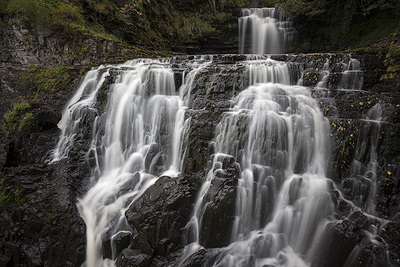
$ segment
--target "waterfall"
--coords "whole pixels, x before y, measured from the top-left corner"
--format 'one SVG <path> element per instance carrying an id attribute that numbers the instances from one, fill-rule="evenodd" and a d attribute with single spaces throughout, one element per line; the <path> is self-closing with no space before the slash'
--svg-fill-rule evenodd
<path id="1" fill-rule="evenodd" d="M 201 247 L 199 240 L 200 230 L 199 223 L 204 210 L 204 198 L 214 176 L 214 172 L 221 168 L 224 157 L 232 157 L 239 163 L 241 171 L 236 202 L 236 220 L 233 227 L 231 244 L 217 261 L 217 266 L 251 266 L 251 259 L 257 258 L 257 266 L 275 263 L 283 254 L 288 260 L 288 265 L 295 264 L 306 265 L 297 254 L 305 255 L 316 237 L 316 229 L 325 223 L 327 217 L 333 214 L 334 208 L 328 189 L 328 180 L 325 176 L 325 154 L 328 123 L 319 109 L 316 101 L 312 99 L 307 88 L 290 84 L 289 72 L 286 64 L 268 59 L 269 60 L 248 63 L 247 67 L 250 78 L 250 86 L 238 94 L 230 111 L 225 114 L 217 129 L 215 146 L 217 153 L 214 157 L 214 162 L 201 189 L 194 210 L 194 215 L 188 226 L 191 231 L 193 243 L 188 246 L 189 254 L 198 251 Z M 185 255 L 183 261 L 190 255 Z"/>
<path id="2" fill-rule="evenodd" d="M 333 104 L 332 93 L 363 92 L 364 75 L 359 61 L 347 55 L 333 55 L 316 60 L 311 55 L 298 59 L 292 55 L 216 55 L 181 57 L 157 60 L 145 59 L 133 60 L 120 65 L 101 66 L 88 72 L 78 89 L 65 108 L 59 127 L 62 131 L 59 142 L 47 162 L 53 164 L 76 153 L 75 144 L 85 139 L 90 144 L 85 152 L 91 175 L 90 190 L 78 200 L 78 209 L 86 224 L 87 253 L 85 267 L 114 266 L 119 252 L 113 247 L 111 255 L 103 255 L 103 241 L 125 233 L 138 233 L 138 229 L 127 221 L 125 212 L 134 204 L 140 206 L 147 190 L 162 176 L 170 178 L 188 174 L 184 169 L 189 142 L 189 134 L 193 129 L 192 119 L 202 112 L 216 120 L 209 164 L 196 174 L 197 194 L 190 217 L 184 218 L 182 229 L 182 244 L 165 266 L 190 266 L 193 260 L 201 266 L 258 266 L 354 266 L 362 250 L 373 245 L 386 252 L 387 244 L 379 237 L 388 221 L 378 218 L 376 212 L 378 157 L 377 149 L 381 127 L 385 122 L 385 107 L 376 102 L 356 123 L 361 132 L 353 148 L 355 152 L 346 177 L 339 182 L 330 180 L 329 168 L 332 164 L 332 130 L 337 113 L 327 113 L 332 107 L 325 109 L 323 103 Z M 243 9 L 243 17 L 239 19 L 241 54 L 246 53 L 249 26 L 251 30 L 251 54 L 282 53 L 294 35 L 291 22 L 283 18 L 280 9 Z M 227 224 L 229 236 L 224 245 L 212 247 L 202 238 L 212 230 L 204 226 L 208 209 L 220 185 L 227 181 L 230 183 L 233 207 L 231 224 Z M 333 247 L 343 241 L 346 245 L 345 249 Z M 362 233 L 352 239 L 353 228 Z M 201 264 L 195 260 L 200 254 L 204 259 Z M 344 242 L 338 231 L 350 238 Z M 205 128 L 211 125 L 206 123 L 199 126 Z M 162 247 L 163 255 L 169 249 Z M 384 262 L 391 262 L 386 255 Z M 135 253 L 141 248 L 134 247 Z"/>
<path id="3" fill-rule="evenodd" d="M 102 251 L 102 239 L 105 234 L 114 235 L 119 232 L 132 230 L 125 220 L 125 210 L 150 186 L 162 175 L 176 176 L 180 172 L 182 157 L 184 153 L 186 130 L 188 123 L 184 118 L 185 106 L 183 97 L 178 94 L 175 84 L 175 75 L 171 68 L 163 62 L 152 60 L 136 60 L 117 66 L 100 67 L 88 73 L 72 99 L 68 103 L 61 122 L 62 133 L 51 162 L 55 162 L 67 156 L 82 125 L 83 114 L 89 109 L 94 110 L 96 114 L 93 127 L 92 141 L 87 155 L 92 168 L 92 187 L 79 202 L 78 207 L 87 227 L 87 247 L 86 266 L 113 266 L 112 258 L 103 260 Z M 100 90 L 109 90 L 108 99 L 103 113 L 99 115 L 98 106 Z M 106 77 L 110 78 L 110 72 L 114 78 L 108 88 L 103 86 Z"/>
<path id="4" fill-rule="evenodd" d="M 131 201 L 135 201 L 147 188 L 153 184 L 162 173 L 176 174 L 180 170 L 179 149 L 173 145 L 180 146 L 180 134 L 183 129 L 183 117 L 184 111 L 183 102 L 176 93 L 174 81 L 174 74 L 170 68 L 166 68 L 157 62 L 135 63 L 128 69 L 120 73 L 113 86 L 105 112 L 100 116 L 96 118 L 92 144 L 89 154 L 93 154 L 96 159 L 96 165 L 93 170 L 94 176 L 97 180 L 94 185 L 84 197 L 80 200 L 78 205 L 87 227 L 87 257 L 86 266 L 97 266 L 111 264 L 102 263 L 101 244 L 102 235 L 112 227 L 112 235 L 122 230 L 130 230 L 125 221 L 124 212 Z"/>
<path id="5" fill-rule="evenodd" d="M 46 161 L 50 163 L 56 162 L 64 158 L 68 157 L 68 153 L 73 144 L 86 111 L 89 109 L 93 109 L 95 103 L 97 91 L 101 86 L 106 78 L 109 74 L 107 70 L 104 66 L 101 66 L 96 69 L 89 71 L 82 82 L 78 89 L 73 96 L 68 102 L 62 114 L 62 118 L 58 124 L 58 126 L 62 131 L 60 138 L 55 149 L 52 151 L 51 158 Z"/>
<path id="6" fill-rule="evenodd" d="M 292 22 L 286 18 L 283 17 L 282 12 L 280 8 L 254 8 L 250 9 L 242 9 L 242 17 L 239 18 L 239 53 L 242 54 L 246 53 L 259 54 L 277 54 L 282 53 L 290 46 L 295 35 L 295 32 L 292 26 Z"/>

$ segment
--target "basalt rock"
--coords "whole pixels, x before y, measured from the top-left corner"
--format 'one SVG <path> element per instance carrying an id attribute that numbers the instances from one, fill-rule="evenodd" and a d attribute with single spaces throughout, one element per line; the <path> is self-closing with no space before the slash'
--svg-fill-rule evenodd
<path id="1" fill-rule="evenodd" d="M 76 208 L 76 197 L 82 193 L 82 182 L 85 171 L 84 162 L 65 160 L 56 166 L 50 166 L 42 164 L 31 164 L 27 166 L 13 167 L 8 167 L 4 169 L 0 176 L 2 183 L 1 192 L 2 196 L 7 196 L 6 201 L 2 203 L 1 210 L 3 215 L 0 220 L 1 235 L 0 244 L 2 254 L 0 261 L 2 266 L 77 266 L 85 261 L 85 225 Z"/>
<path id="2" fill-rule="evenodd" d="M 346 220 L 342 222 L 335 225 L 331 225 L 329 230 L 324 238 L 329 241 L 327 247 L 322 247 L 318 248 L 318 255 L 324 256 L 318 258 L 318 261 L 313 261 L 312 266 L 343 266 L 354 247 L 361 241 L 362 235 L 358 232 L 359 230 L 355 224 Z"/>
<path id="3" fill-rule="evenodd" d="M 174 178 L 165 176 L 158 179 L 155 184 L 147 189 L 139 199 L 132 204 L 126 212 L 126 217 L 129 224 L 134 228 L 137 233 L 133 236 L 133 240 L 129 248 L 141 251 L 149 256 L 157 255 L 166 257 L 182 245 L 182 238 L 183 230 L 190 218 L 192 204 L 196 195 L 196 190 L 186 177 L 178 177 Z"/>
<path id="4" fill-rule="evenodd" d="M 206 248 L 215 248 L 227 246 L 230 244 L 233 225 L 235 218 L 235 212 L 237 189 L 237 182 L 240 174 L 240 170 L 237 163 L 235 163 L 233 157 L 221 169 L 215 170 L 215 176 L 211 183 L 210 188 L 204 197 L 204 202 L 207 203 L 201 220 L 200 239 L 200 243 Z"/>

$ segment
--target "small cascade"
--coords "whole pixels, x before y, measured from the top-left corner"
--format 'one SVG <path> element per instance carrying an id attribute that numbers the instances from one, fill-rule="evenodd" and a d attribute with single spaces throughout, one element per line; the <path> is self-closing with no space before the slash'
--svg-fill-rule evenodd
<path id="1" fill-rule="evenodd" d="M 291 84 L 288 65 L 286 63 L 272 60 L 268 59 L 265 60 L 248 61 L 249 85 L 254 85 L 260 83 L 266 83 L 270 82 L 273 83 L 277 83 L 289 85 Z"/>
<path id="2" fill-rule="evenodd" d="M 103 66 L 101 66 L 96 69 L 89 71 L 73 96 L 67 104 L 62 114 L 62 118 L 58 124 L 58 126 L 62 131 L 61 135 L 56 147 L 52 152 L 50 159 L 47 160 L 48 163 L 53 163 L 67 157 L 70 149 L 73 145 L 87 110 L 93 109 L 96 99 L 96 95 L 98 90 L 102 85 L 105 79 L 109 74 L 107 69 Z"/>
<path id="3" fill-rule="evenodd" d="M 367 113 L 364 119 L 361 120 L 361 128 L 359 131 L 360 135 L 359 140 L 355 146 L 355 153 L 354 158 L 350 165 L 350 176 L 342 181 L 342 190 L 346 198 L 361 207 L 369 214 L 375 215 L 376 205 L 374 200 L 377 190 L 376 186 L 377 172 L 377 168 L 378 164 L 377 159 L 377 150 L 381 129 L 381 124 L 384 123 L 382 106 L 378 103 L 371 108 Z"/>
<path id="4" fill-rule="evenodd" d="M 107 231 L 109 235 L 114 235 L 121 231 L 131 230 L 129 226 L 125 221 L 125 211 L 131 202 L 136 199 L 163 174 L 176 175 L 180 168 L 180 161 L 181 133 L 185 133 L 184 124 L 184 111 L 183 102 L 177 94 L 174 81 L 174 74 L 170 68 L 164 66 L 158 62 L 135 62 L 130 66 L 124 67 L 114 70 L 119 73 L 112 87 L 112 91 L 104 113 L 96 118 L 92 144 L 88 155 L 96 161 L 92 171 L 93 179 L 97 180 L 94 185 L 80 201 L 78 206 L 87 226 L 87 257 L 86 266 L 104 266 L 113 265 L 112 261 L 104 260 L 101 252 L 102 238 Z"/>
<path id="5" fill-rule="evenodd" d="M 239 53 L 242 54 L 248 53 L 257 54 L 276 54 L 283 53 L 286 48 L 290 46 L 295 35 L 295 32 L 289 19 L 283 17 L 282 12 L 280 8 L 251 8 L 251 9 L 242 9 L 242 17 L 239 18 Z"/>
<path id="6" fill-rule="evenodd" d="M 350 59 L 349 63 L 348 64 L 344 64 L 343 68 L 344 70 L 341 80 L 340 85 L 339 85 L 341 89 L 360 90 L 362 90 L 363 85 L 364 81 L 364 72 L 361 70 L 359 61 L 355 59 Z"/>

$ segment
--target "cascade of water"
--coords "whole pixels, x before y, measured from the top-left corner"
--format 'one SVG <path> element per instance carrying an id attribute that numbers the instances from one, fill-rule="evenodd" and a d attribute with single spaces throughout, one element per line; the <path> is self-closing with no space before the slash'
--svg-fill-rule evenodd
<path id="1" fill-rule="evenodd" d="M 269 83 L 267 82 L 275 83 L 279 83 L 283 84 L 290 85 L 290 78 L 289 71 L 288 67 L 286 63 L 276 61 L 269 59 L 265 60 L 248 61 L 249 85 L 253 85 L 259 83 Z"/>
<path id="2" fill-rule="evenodd" d="M 273 60 L 264 56 L 248 56 L 246 61 L 242 61 L 239 67 L 247 79 L 240 80 L 249 85 L 232 98 L 232 108 L 222 114 L 222 118 L 216 129 L 212 166 L 207 173 L 193 207 L 193 215 L 186 226 L 184 238 L 187 245 L 175 266 L 183 265 L 189 257 L 203 248 L 201 238 L 206 230 L 201 225 L 209 201 L 208 194 L 218 173 L 223 173 L 228 159 L 236 164 L 238 174 L 235 209 L 230 245 L 216 250 L 208 266 L 321 266 L 324 256 L 330 248 L 328 243 L 336 227 L 347 220 L 357 220 L 361 215 L 368 223 L 363 226 L 363 242 L 385 249 L 386 244 L 378 237 L 386 221 L 375 217 L 375 205 L 377 162 L 377 146 L 385 109 L 378 103 L 363 116 L 362 133 L 349 171 L 353 175 L 342 180 L 342 184 L 337 186 L 325 176 L 328 147 L 328 124 L 309 88 L 298 85 L 300 66 L 295 72 L 290 64 Z M 57 161 L 67 156 L 79 131 L 84 114 L 89 111 L 96 116 L 93 127 L 93 136 L 87 156 L 91 169 L 93 186 L 79 202 L 78 207 L 87 227 L 87 255 L 86 266 L 114 266 L 115 254 L 109 259 L 103 259 L 102 246 L 104 236 L 114 238 L 119 234 L 133 231 L 125 218 L 125 212 L 161 175 L 176 176 L 181 170 L 188 139 L 187 134 L 191 120 L 185 117 L 186 109 L 195 107 L 192 94 L 200 75 L 211 66 L 212 57 L 197 57 L 192 60 L 178 62 L 177 57 L 162 61 L 152 60 L 137 60 L 117 66 L 100 67 L 88 73 L 77 92 L 68 104 L 59 125 L 63 132 L 50 162 Z M 362 90 L 363 75 L 358 61 L 351 59 L 346 63 L 320 62 L 315 90 L 325 90 L 331 74 L 340 76 L 339 90 Z M 356 245 L 347 260 L 343 259 L 344 266 L 354 266 L 360 251 Z M 108 103 L 99 111 L 96 102 L 100 92 L 108 94 Z M 338 217 L 337 200 L 348 206 L 348 210 Z M 207 75 L 208 86 L 204 93 L 212 93 L 214 81 Z M 174 82 L 180 78 L 183 82 L 178 95 Z M 171 65 L 179 66 L 178 79 Z M 353 190 L 363 193 L 352 195 Z M 105 90 L 103 84 L 111 84 Z"/>
<path id="3" fill-rule="evenodd" d="M 217 130 L 216 147 L 213 164 L 200 190 L 194 209 L 194 214 L 187 226 L 186 240 L 188 244 L 179 263 L 181 263 L 192 254 L 202 248 L 199 242 L 201 218 L 205 209 L 204 199 L 214 177 L 214 172 L 219 170 L 223 164 L 224 158 L 234 156 L 243 170 L 239 181 L 237 203 L 237 219 L 234 225 L 233 243 L 231 252 L 236 255 L 235 260 L 226 262 L 226 258 L 221 259 L 222 264 L 228 266 L 237 260 L 238 266 L 246 266 L 243 261 L 247 261 L 250 254 L 243 253 L 245 246 L 252 247 L 253 238 L 243 241 L 244 236 L 248 236 L 251 232 L 263 228 L 276 212 L 275 219 L 269 223 L 271 230 L 265 230 L 270 234 L 280 232 L 276 229 L 284 221 L 289 219 L 293 214 L 282 217 L 281 209 L 296 201 L 296 197 L 288 198 L 288 191 L 299 190 L 291 193 L 308 199 L 299 201 L 298 214 L 305 214 L 302 220 L 298 219 L 303 215 L 298 215 L 296 220 L 297 226 L 294 222 L 290 225 L 301 227 L 307 234 L 323 219 L 334 210 L 329 199 L 324 171 L 323 151 L 326 121 L 306 88 L 298 86 L 290 86 L 290 75 L 286 64 L 268 59 L 249 62 L 246 61 L 250 87 L 239 94 L 231 111 L 226 113 Z M 303 250 L 310 244 L 313 236 L 308 234 L 303 238 L 297 238 L 295 229 L 288 225 L 286 230 L 289 239 Z M 319 207 L 318 216 L 312 217 L 313 207 L 306 205 L 316 199 L 325 200 Z M 271 207 L 277 200 L 281 203 L 266 211 L 265 206 Z M 283 184 L 285 189 L 278 193 Z M 258 185 L 253 189 L 254 184 Z"/>
<path id="4" fill-rule="evenodd" d="M 297 265 L 295 266 L 307 265 L 297 254 L 305 255 L 316 237 L 315 230 L 324 225 L 325 218 L 333 213 L 334 207 L 329 195 L 327 180 L 324 175 L 324 149 L 327 123 L 314 100 L 310 97 L 307 89 L 303 87 L 269 83 L 252 86 L 240 93 L 231 112 L 226 113 L 219 127 L 219 134 L 216 140 L 218 151 L 234 156 L 240 162 L 242 173 L 239 181 L 236 208 L 237 219 L 234 224 L 232 243 L 217 261 L 217 266 L 250 266 L 253 260 L 257 266 L 276 263 L 284 254 L 287 261 L 286 266 Z M 233 136 L 240 136 L 236 140 Z"/>
<path id="5" fill-rule="evenodd" d="M 52 152 L 51 158 L 48 161 L 48 163 L 54 163 L 68 156 L 68 153 L 71 147 L 74 143 L 75 138 L 81 122 L 87 109 L 93 109 L 95 102 L 97 92 L 103 83 L 105 79 L 109 74 L 103 65 L 96 69 L 89 71 L 82 82 L 78 89 L 73 96 L 68 102 L 62 114 L 62 118 L 58 124 L 58 126 L 62 131 L 61 135 L 56 147 Z"/>
<path id="6" fill-rule="evenodd" d="M 175 84 L 175 75 L 170 66 L 174 58 L 163 62 L 154 60 L 143 59 L 131 61 L 119 66 L 101 67 L 88 73 L 75 95 L 68 103 L 61 122 L 62 134 L 53 155 L 52 163 L 67 156 L 81 127 L 80 121 L 88 109 L 98 115 L 94 119 L 92 140 L 87 156 L 91 168 L 93 185 L 83 198 L 79 199 L 78 208 L 86 224 L 87 230 L 87 251 L 85 267 L 102 266 L 114 266 L 114 258 L 118 255 L 112 255 L 112 259 L 103 259 L 102 250 L 102 242 L 105 235 L 113 237 L 120 233 L 132 230 L 125 218 L 125 212 L 131 203 L 137 200 L 147 188 L 154 184 L 160 175 L 175 176 L 180 172 L 187 142 L 187 132 L 190 120 L 185 118 L 184 113 L 189 101 L 191 88 L 197 73 L 210 64 L 211 57 L 200 57 L 184 63 L 189 72 L 186 76 L 184 71 L 182 77 L 183 82 L 178 96 Z M 101 90 L 108 94 L 108 100 L 101 114 L 97 111 L 96 101 Z M 105 88 L 101 87 L 107 77 L 109 86 Z"/>
<path id="7" fill-rule="evenodd" d="M 239 53 L 242 54 L 249 52 L 255 54 L 276 54 L 284 52 L 284 49 L 290 45 L 294 37 L 295 32 L 290 21 L 283 17 L 280 8 L 254 8 L 250 9 L 242 9 L 242 17 L 239 18 Z M 248 40 L 252 40 L 250 44 L 247 43 Z M 251 50 L 247 48 L 251 46 Z"/>
<path id="8" fill-rule="evenodd" d="M 367 113 L 364 119 L 360 130 L 360 136 L 356 145 L 354 158 L 350 165 L 350 171 L 351 176 L 342 181 L 342 187 L 347 198 L 361 207 L 369 214 L 375 215 L 376 205 L 374 201 L 376 193 L 376 187 L 377 155 L 377 150 L 381 128 L 381 124 L 384 123 L 382 106 L 378 103 L 371 108 Z M 363 192 L 355 195 L 354 192 Z M 367 162 L 367 164 L 363 164 L 362 161 Z"/>
<path id="9" fill-rule="evenodd" d="M 294 85 L 286 64 L 268 59 L 263 60 L 257 58 L 246 62 L 250 86 L 235 97 L 230 112 L 225 112 L 216 132 L 214 161 L 201 188 L 194 209 L 194 214 L 186 228 L 186 239 L 187 245 L 182 256 L 176 265 L 180 265 L 193 254 L 203 248 L 199 238 L 204 230 L 201 224 L 208 202 L 206 197 L 217 172 L 224 172 L 223 166 L 227 158 L 234 158 L 240 166 L 240 178 L 237 185 L 236 218 L 233 224 L 231 244 L 227 247 L 216 250 L 211 261 L 205 266 L 306 266 L 324 264 L 324 258 L 330 248 L 330 241 L 335 230 L 343 222 L 335 219 L 337 208 L 332 191 L 338 192 L 337 198 L 350 207 L 347 215 L 351 221 L 361 216 L 372 224 L 364 226 L 366 238 L 361 245 L 372 244 L 386 250 L 386 245 L 378 236 L 387 222 L 374 216 L 375 212 L 374 202 L 377 155 L 376 149 L 380 128 L 382 109 L 379 103 L 367 113 L 364 120 L 369 124 L 374 122 L 378 127 L 372 127 L 372 138 L 361 138 L 360 148 L 366 146 L 366 142 L 372 142 L 367 152 L 369 160 L 366 166 L 359 167 L 358 159 L 366 152 L 359 148 L 351 172 L 363 177 L 367 184 L 368 190 L 364 190 L 364 181 L 357 190 L 370 192 L 362 200 L 354 199 L 344 195 L 325 175 L 326 164 L 325 159 L 329 151 L 327 139 L 328 125 L 316 102 L 311 96 L 308 88 Z M 348 70 L 356 70 L 362 78 L 358 61 L 350 59 L 350 64 L 345 64 L 341 85 L 348 90 L 358 90 L 363 78 L 345 82 Z M 327 59 L 321 71 L 321 79 L 316 88 L 324 89 L 332 69 Z M 342 264 L 346 266 L 353 266 L 359 254 L 358 245 Z"/>
<path id="10" fill-rule="evenodd" d="M 122 72 L 114 85 L 111 97 L 104 114 L 96 119 L 93 142 L 90 153 L 94 154 L 96 159 L 96 166 L 92 172 L 98 176 L 95 184 L 89 191 L 84 198 L 80 200 L 78 206 L 87 226 L 87 257 L 86 266 L 112 265 L 112 262 L 103 261 L 101 251 L 102 236 L 112 224 L 124 224 L 124 211 L 132 198 L 138 197 L 145 189 L 155 182 L 156 176 L 170 168 L 176 171 L 179 167 L 175 165 L 179 160 L 174 159 L 176 150 L 170 148 L 175 138 L 175 127 L 180 127 L 178 121 L 182 121 L 182 104 L 179 97 L 175 95 L 175 88 L 172 70 L 164 68 L 160 65 L 153 65 L 141 63 L 136 63 L 126 71 Z M 117 231 L 127 226 L 123 225 L 116 227 Z M 102 83 L 97 83 L 96 88 L 100 87 Z"/>
<path id="11" fill-rule="evenodd" d="M 87 257 L 86 266 L 112 265 L 112 261 L 103 261 L 101 251 L 102 237 L 109 230 L 111 235 L 123 230 L 130 230 L 125 221 L 124 213 L 130 203 L 136 199 L 164 173 L 171 175 L 176 175 L 180 168 L 180 158 L 181 134 L 184 130 L 184 108 L 182 100 L 177 96 L 174 81 L 174 75 L 171 69 L 155 62 L 150 64 L 142 63 L 135 63 L 126 71 L 122 72 L 112 87 L 112 91 L 105 112 L 96 119 L 92 147 L 89 153 L 96 158 L 96 165 L 92 171 L 98 178 L 95 184 L 79 202 L 79 208 L 87 226 Z"/>
<path id="12" fill-rule="evenodd" d="M 341 80 L 340 87 L 343 89 L 357 90 L 361 90 L 363 86 L 364 80 L 364 73 L 360 68 L 360 63 L 358 60 L 354 59 L 350 59 L 350 61 L 348 64 L 344 64 L 344 72 Z"/>

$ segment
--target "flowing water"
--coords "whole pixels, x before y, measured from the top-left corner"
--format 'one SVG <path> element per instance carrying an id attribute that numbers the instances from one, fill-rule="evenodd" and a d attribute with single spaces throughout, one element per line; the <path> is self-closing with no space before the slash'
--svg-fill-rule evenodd
<path id="1" fill-rule="evenodd" d="M 110 88 L 109 98 L 102 114 L 96 117 L 93 128 L 93 136 L 90 149 L 87 153 L 92 166 L 92 187 L 83 198 L 79 200 L 78 207 L 87 227 L 87 249 L 86 266 L 90 267 L 99 266 L 114 266 L 113 260 L 109 259 L 103 260 L 102 249 L 102 239 L 105 234 L 114 235 L 121 231 L 131 230 L 129 226 L 125 221 L 125 209 L 162 175 L 176 176 L 181 168 L 182 157 L 186 146 L 185 139 L 188 122 L 184 118 L 185 109 L 183 96 L 178 94 L 175 84 L 175 77 L 170 65 L 170 60 L 163 62 L 152 60 L 138 60 L 118 66 L 101 67 L 89 72 L 75 95 L 69 103 L 61 121 L 62 133 L 59 143 L 53 153 L 53 162 L 57 161 L 66 156 L 73 145 L 74 139 L 81 122 L 82 114 L 89 109 L 95 109 L 97 97 L 106 77 L 113 73 L 114 80 Z M 184 84 L 182 94 L 191 95 Z M 196 72 L 199 59 L 193 67 Z M 191 82 L 190 74 L 186 81 Z M 206 63 L 197 68 L 205 67 Z"/>
<path id="2" fill-rule="evenodd" d="M 207 203 L 205 198 L 216 172 L 222 171 L 224 159 L 231 158 L 240 170 L 237 188 L 235 219 L 232 226 L 230 245 L 216 250 L 214 258 L 206 266 L 323 266 L 323 254 L 329 253 L 329 241 L 334 228 L 345 219 L 337 218 L 337 198 L 350 207 L 346 216 L 363 215 L 375 224 L 364 228 L 366 241 L 384 248 L 385 244 L 376 237 L 386 221 L 376 218 L 374 202 L 377 161 L 376 148 L 383 114 L 379 103 L 364 116 L 366 136 L 359 139 L 355 156 L 350 168 L 352 175 L 337 186 L 326 175 L 332 145 L 329 138 L 330 127 L 309 87 L 303 87 L 303 66 L 291 64 L 260 56 L 250 56 L 238 63 L 243 71 L 237 75 L 247 79 L 249 86 L 237 85 L 230 109 L 224 112 L 215 132 L 213 161 L 200 189 L 183 237 L 186 246 L 173 266 L 179 266 L 204 247 L 201 243 L 201 223 Z M 185 116 L 185 111 L 195 107 L 191 94 L 203 72 L 213 65 L 213 56 L 199 56 L 177 62 L 175 58 L 160 60 L 141 59 L 116 66 L 102 66 L 89 72 L 66 108 L 59 126 L 62 130 L 60 140 L 49 162 L 54 163 L 68 156 L 85 124 L 85 114 L 95 114 L 90 148 L 86 155 L 91 168 L 92 188 L 79 200 L 78 208 L 86 224 L 87 253 L 85 267 L 114 266 L 117 254 L 103 260 L 102 245 L 104 236 L 115 236 L 119 233 L 134 230 L 125 220 L 125 212 L 161 175 L 176 176 L 181 172 L 190 128 L 190 116 Z M 243 11 L 244 17 L 240 18 L 241 53 L 245 52 L 248 25 L 252 25 L 252 53 L 281 53 L 290 41 L 292 34 L 290 22 L 283 19 L 279 9 L 252 9 Z M 328 79 L 335 68 L 341 73 L 338 90 L 362 90 L 363 74 L 357 60 L 352 59 L 331 66 L 328 59 L 319 71 L 320 79 L 313 90 L 324 92 L 328 86 Z M 358 245 L 343 263 L 351 267 L 358 258 Z M 366 194 L 352 195 L 350 189 L 358 188 Z M 362 164 L 365 154 L 369 155 L 368 165 Z M 100 100 L 105 93 L 107 100 Z M 181 79 L 180 87 L 175 83 Z M 336 200 L 331 196 L 336 192 Z"/>
<path id="3" fill-rule="evenodd" d="M 332 183 L 326 176 L 326 161 L 329 151 L 328 132 L 329 126 L 308 88 L 286 84 L 289 73 L 284 71 L 269 77 L 279 77 L 276 84 L 265 78 L 271 71 L 267 68 L 249 79 L 261 82 L 244 89 L 235 99 L 231 111 L 226 113 L 218 127 L 216 142 L 217 155 L 233 156 L 240 165 L 241 171 L 236 202 L 236 219 L 233 226 L 231 246 L 221 249 L 212 266 L 310 266 L 316 263 L 322 248 L 328 246 L 330 227 L 337 222 L 335 218 L 336 206 L 331 197 Z M 385 222 L 374 217 L 373 197 L 375 193 L 376 145 L 382 108 L 378 105 L 367 114 L 376 119 L 372 137 L 365 135 L 361 142 L 374 142 L 370 147 L 371 158 L 366 168 L 351 172 L 363 174 L 363 178 L 367 180 L 369 194 L 363 199 L 368 217 L 382 226 Z M 214 166 L 207 176 L 207 181 L 203 186 L 201 194 L 205 195 L 204 188 L 209 188 L 215 170 L 222 164 L 214 160 Z M 202 215 L 201 203 L 204 197 L 200 197 L 196 204 L 195 215 L 191 222 L 199 222 Z M 353 214 L 362 211 L 349 201 Z M 201 246 L 197 239 L 192 246 L 196 252 Z M 358 184 L 360 179 L 348 178 L 343 183 L 351 181 Z M 370 227 L 371 239 L 377 234 L 376 230 Z M 357 155 L 352 168 L 357 168 L 357 160 L 361 157 Z M 358 90 L 357 86 L 347 90 Z M 365 144 L 360 144 L 359 152 Z M 353 191 L 358 186 L 350 186 Z M 265 66 L 271 63 L 267 60 Z"/>
<path id="4" fill-rule="evenodd" d="M 242 17 L 239 18 L 239 53 L 242 54 L 248 53 L 257 54 L 277 54 L 285 52 L 288 46 L 290 46 L 295 35 L 295 31 L 290 20 L 284 17 L 280 8 L 254 8 L 250 9 L 242 9 Z"/>

